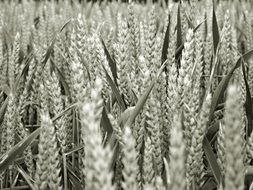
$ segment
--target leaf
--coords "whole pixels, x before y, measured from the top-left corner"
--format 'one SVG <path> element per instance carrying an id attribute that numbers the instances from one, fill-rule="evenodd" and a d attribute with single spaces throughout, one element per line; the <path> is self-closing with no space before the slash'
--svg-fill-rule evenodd
<path id="1" fill-rule="evenodd" d="M 197 25 L 193 30 L 195 33 L 204 22 L 205 24 L 206 19 L 205 19 Z"/>
<path id="2" fill-rule="evenodd" d="M 62 85 L 66 94 L 69 96 L 70 96 L 70 93 L 68 84 L 67 84 L 64 76 L 58 67 L 54 62 L 55 61 L 51 60 L 52 64 L 52 65 L 54 69 L 57 73 L 60 79 L 60 82 Z"/>
<path id="3" fill-rule="evenodd" d="M 211 190 L 218 188 L 217 187 L 217 185 L 213 179 L 214 178 L 210 178 L 210 177 L 206 180 L 206 184 L 205 182 L 201 187 L 200 190 L 208 190 L 206 189 Z"/>
<path id="4" fill-rule="evenodd" d="M 162 63 L 166 61 L 167 59 L 167 52 L 169 43 L 170 27 L 170 14 L 168 14 L 168 23 L 164 39 L 162 49 L 162 59 L 161 57 Z M 166 70 L 166 67 L 165 68 Z"/>
<path id="5" fill-rule="evenodd" d="M 104 49 L 104 51 L 106 55 L 109 65 L 112 75 L 114 79 L 114 81 L 116 85 L 117 86 L 118 86 L 117 83 L 117 77 L 118 79 L 117 74 L 117 70 L 116 63 L 112 58 L 107 48 L 106 47 L 106 46 L 102 38 L 101 37 L 101 41 L 103 45 Z"/>
<path id="6" fill-rule="evenodd" d="M 145 92 L 139 99 L 132 112 L 128 120 L 125 125 L 130 127 L 133 123 L 136 117 L 140 112 L 148 98 L 149 95 L 158 79 L 164 68 L 167 62 L 168 61 L 165 61 L 159 70 L 159 71 L 156 77 L 152 82 L 148 89 Z"/>
<path id="7" fill-rule="evenodd" d="M 68 155 L 78 151 L 84 148 L 83 144 L 82 146 L 77 146 L 69 150 L 67 151 L 69 152 L 64 153 L 65 156 L 69 156 Z"/>
<path id="8" fill-rule="evenodd" d="M 169 164 L 166 158 L 164 156 L 163 158 L 164 165 L 165 171 L 165 172 L 166 185 L 168 185 L 172 182 L 170 180 L 171 176 L 170 178 L 170 173 Z"/>
<path id="9" fill-rule="evenodd" d="M 219 166 L 217 162 L 216 157 L 208 140 L 205 136 L 203 142 L 203 144 L 204 154 L 205 152 L 206 157 L 211 169 L 215 179 L 218 185 L 219 185 L 221 181 L 219 180 L 223 179 L 221 177 L 221 172 Z"/>
<path id="10" fill-rule="evenodd" d="M 126 109 L 125 103 L 124 102 L 116 85 L 111 78 L 104 66 L 103 64 L 102 66 L 105 72 L 107 80 L 109 84 L 110 85 L 113 92 L 119 105 L 123 111 Z"/>
<path id="11" fill-rule="evenodd" d="M 213 15 L 212 26 L 213 38 L 214 52 L 216 52 L 220 38 L 218 25 L 216 16 L 215 12 L 215 8 L 214 3 L 213 1 Z"/>
<path id="12" fill-rule="evenodd" d="M 19 176 L 19 172 L 18 171 L 14 171 L 13 174 L 13 178 L 11 184 L 12 182 L 11 187 L 12 188 L 14 188 L 18 180 Z"/>
<path id="13" fill-rule="evenodd" d="M 32 190 L 36 190 L 36 189 L 31 181 L 32 181 L 31 177 L 18 165 L 16 165 L 16 167 L 18 171 L 23 177 L 29 186 Z"/>
<path id="14" fill-rule="evenodd" d="M 226 89 L 230 79 L 232 76 L 234 72 L 240 65 L 242 61 L 243 60 L 247 61 L 253 54 L 253 49 L 247 52 L 238 59 L 235 65 L 229 72 L 221 81 L 215 90 L 212 100 L 211 105 L 209 119 L 209 124 L 212 120 L 214 115 L 214 112 L 217 106 L 220 102 L 223 95 Z"/>
<path id="15" fill-rule="evenodd" d="M 178 58 L 180 55 L 184 47 L 184 43 L 183 43 L 176 49 L 175 56 L 176 57 Z"/>
<path id="16" fill-rule="evenodd" d="M 212 120 L 214 115 L 214 112 L 226 89 L 230 79 L 232 76 L 234 71 L 239 67 L 243 60 L 247 61 L 253 54 L 253 49 L 252 49 L 240 57 L 233 68 L 230 71 L 222 80 L 219 84 L 214 93 L 211 104 L 209 119 L 209 124 Z M 219 185 L 220 183 L 221 176 L 220 172 L 216 159 L 216 158 L 213 152 L 210 144 L 207 138 L 207 136 L 205 136 L 203 143 L 203 148 L 206 155 L 211 168 L 215 178 L 218 183 Z M 218 127 L 216 127 L 214 128 L 218 130 Z M 216 133 L 214 132 L 216 131 L 212 130 L 213 133 Z M 207 135 L 211 136 L 208 134 L 207 134 Z"/>
<path id="17" fill-rule="evenodd" d="M 4 119 L 4 115 L 8 104 L 8 99 L 10 98 L 7 97 L 4 102 L 3 104 L 2 102 L 2 105 L 0 109 L 0 125 L 2 123 Z"/>
<path id="18" fill-rule="evenodd" d="M 110 138 L 113 132 L 113 128 L 109 119 L 105 108 L 103 108 L 101 121 L 101 125 L 103 128 L 102 132 L 103 130 L 107 135 L 107 139 L 111 139 Z"/>
<path id="19" fill-rule="evenodd" d="M 245 105 L 246 109 L 247 123 L 248 124 L 246 130 L 246 138 L 247 140 L 250 135 L 252 131 L 252 118 L 253 114 L 252 109 L 252 104 L 251 95 L 248 82 L 247 81 L 245 68 L 244 61 L 242 61 L 242 68 L 243 74 L 246 90 L 246 101 Z"/>
<path id="20" fill-rule="evenodd" d="M 177 49 L 181 46 L 182 42 L 182 38 L 181 23 L 180 8 L 180 4 L 178 4 L 177 20 L 177 28 L 176 26 L 177 30 Z"/>
<path id="21" fill-rule="evenodd" d="M 0 86 L 0 90 L 2 91 L 8 96 L 10 92 L 10 89 L 8 85 L 7 84 L 3 84 L 1 85 Z"/>
<path id="22" fill-rule="evenodd" d="M 182 44 L 178 47 L 177 48 L 175 53 L 175 57 L 178 58 L 180 55 L 184 47 L 184 42 L 182 42 Z M 204 23 L 206 19 L 200 23 L 195 27 L 193 31 L 196 32 L 198 29 L 202 24 L 203 23 Z"/>
<path id="23" fill-rule="evenodd" d="M 47 50 L 45 54 L 44 53 L 43 58 L 41 62 L 43 63 L 41 63 L 42 65 L 42 69 L 44 69 L 44 67 L 50 57 L 51 53 L 52 53 L 54 48 L 53 49 L 57 36 L 57 34 L 56 34 L 53 39 L 51 43 L 47 48 Z M 65 27 L 69 24 L 71 20 L 70 20 L 66 22 L 61 28 L 59 32 L 60 33 L 62 32 Z M 28 84 L 28 87 L 26 88 L 30 89 L 32 84 L 33 79 L 31 78 Z M 36 71 L 35 69 L 32 75 L 34 75 L 35 70 Z M 34 56 L 34 54 L 31 55 Z M 19 84 L 18 82 L 17 85 Z"/>
<path id="24" fill-rule="evenodd" d="M 59 32 L 60 34 L 63 30 L 72 20 L 71 19 L 67 21 L 61 28 Z"/>
<path id="25" fill-rule="evenodd" d="M 74 108 L 77 106 L 77 103 L 74 103 L 69 106 L 64 110 L 53 118 L 52 119 L 53 123 L 54 122 L 65 114 L 65 113 Z"/>
<path id="26" fill-rule="evenodd" d="M 67 163 L 67 173 L 70 175 L 68 175 L 74 186 L 74 189 L 79 190 L 83 190 L 82 186 L 81 185 L 81 180 L 80 180 L 72 169 L 70 165 Z"/>
<path id="27" fill-rule="evenodd" d="M 91 78 L 88 65 L 87 64 L 83 57 L 83 56 L 79 48 L 78 49 L 76 45 L 75 44 L 75 49 L 80 59 L 81 59 L 82 63 L 84 66 L 86 70 L 89 81 L 91 81 Z M 70 52 L 68 52 L 69 54 L 70 56 Z"/>
<path id="28" fill-rule="evenodd" d="M 127 121 L 129 118 L 135 107 L 133 106 L 129 107 L 120 115 L 120 117 L 118 121 L 119 125 L 123 124 L 124 125 Z"/>
<path id="29" fill-rule="evenodd" d="M 189 16 L 185 11 L 186 19 L 187 17 L 188 26 L 192 29 L 194 29 L 194 26 L 192 22 L 189 17 Z"/>
<path id="30" fill-rule="evenodd" d="M 208 132 L 207 137 L 210 143 L 211 143 L 212 140 L 217 133 L 217 132 L 219 129 L 220 120 L 216 121 L 213 125 L 212 123 L 212 126 L 208 128 Z"/>
<path id="31" fill-rule="evenodd" d="M 38 128 L 32 133 L 28 136 L 13 147 L 7 152 L 0 157 L 0 172 L 4 171 L 9 165 L 13 162 L 17 155 L 21 154 L 39 134 L 41 128 Z"/>
<path id="32" fill-rule="evenodd" d="M 16 80 L 14 86 L 13 92 L 15 93 L 20 83 L 21 79 L 25 74 L 28 70 L 30 61 L 31 61 L 34 56 L 34 53 L 32 52 L 30 52 L 27 56 L 22 62 L 22 64 L 26 65 L 25 66 L 22 71 L 23 72 L 20 72 L 16 78 Z"/>

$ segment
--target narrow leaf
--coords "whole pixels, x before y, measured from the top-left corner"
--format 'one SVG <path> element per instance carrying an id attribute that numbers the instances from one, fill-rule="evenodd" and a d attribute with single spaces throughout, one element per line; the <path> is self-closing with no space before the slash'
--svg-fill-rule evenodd
<path id="1" fill-rule="evenodd" d="M 123 111 L 126 109 L 125 103 L 124 102 L 116 85 L 111 78 L 104 66 L 103 64 L 102 66 L 105 72 L 106 76 L 108 82 L 111 87 L 112 91 L 114 94 L 118 103 Z"/>
<path id="2" fill-rule="evenodd" d="M 60 82 L 62 85 L 66 94 L 69 96 L 70 96 L 70 93 L 68 84 L 67 84 L 64 76 L 58 67 L 54 62 L 55 61 L 51 60 L 52 64 L 52 65 L 54 69 L 58 75 L 60 80 Z"/>
<path id="3" fill-rule="evenodd" d="M 203 144 L 204 154 L 205 152 L 206 157 L 211 169 L 215 179 L 218 185 L 219 183 L 220 185 L 221 176 L 221 172 L 219 166 L 217 162 L 216 157 L 208 140 L 205 136 L 203 142 Z"/>
<path id="4" fill-rule="evenodd" d="M 113 132 L 113 128 L 109 119 L 105 108 L 103 108 L 101 122 L 101 126 L 103 127 L 103 131 L 107 134 L 107 139 L 111 139 L 110 138 Z"/>
<path id="5" fill-rule="evenodd" d="M 17 155 L 19 155 L 23 153 L 23 152 L 38 135 L 39 135 L 40 131 L 41 128 L 39 128 L 36 130 L 24 139 L 17 144 L 10 150 L 4 154 L 0 157 L 0 172 L 4 171 L 8 166 L 9 165 L 13 162 Z"/>
<path id="6" fill-rule="evenodd" d="M 252 109 L 252 104 L 251 95 L 248 82 L 247 83 L 246 72 L 244 62 L 243 60 L 242 62 L 242 68 L 243 74 L 246 90 L 246 101 L 245 105 L 246 109 L 247 123 L 248 124 L 246 130 L 247 128 L 246 135 L 247 140 L 250 135 L 252 131 L 252 118 L 253 114 Z"/>
<path id="7" fill-rule="evenodd" d="M 105 54 L 107 58 L 111 72 L 114 79 L 115 84 L 117 85 L 117 77 L 118 79 L 117 74 L 117 70 L 116 63 L 111 56 L 102 38 L 101 37 L 101 41 L 103 45 Z"/>
<path id="8" fill-rule="evenodd" d="M 213 16 L 212 20 L 213 18 L 212 22 L 213 38 L 214 52 L 216 52 L 220 38 L 218 25 L 216 16 L 214 2 L 213 4 Z"/>
<path id="9" fill-rule="evenodd" d="M 74 108 L 77 106 L 77 103 L 74 103 L 69 106 L 64 110 L 53 118 L 52 119 L 53 123 L 54 122 L 65 114 L 65 113 Z"/>
<path id="10" fill-rule="evenodd" d="M 68 155 L 78 151 L 84 148 L 83 144 L 82 146 L 78 146 L 73 148 L 72 149 L 65 153 L 64 154 L 65 156 L 69 156 Z"/>
<path id="11" fill-rule="evenodd" d="M 205 24 L 206 19 L 204 20 L 197 25 L 193 30 L 195 33 L 204 22 Z"/>
<path id="12" fill-rule="evenodd" d="M 152 82 L 151 84 L 145 92 L 139 99 L 130 116 L 127 122 L 126 121 L 126 126 L 131 126 L 134 121 L 136 117 L 140 112 L 147 100 L 149 95 L 158 79 L 164 68 L 166 63 L 168 62 L 166 60 L 161 67 L 156 77 Z"/>
<path id="13" fill-rule="evenodd" d="M 8 99 L 10 98 L 7 97 L 4 102 L 3 104 L 2 102 L 2 105 L 0 109 L 0 125 L 2 123 L 4 119 L 4 115 L 8 104 Z"/>
<path id="14" fill-rule="evenodd" d="M 67 172 L 69 177 L 73 184 L 75 188 L 73 189 L 79 190 L 83 190 L 82 185 L 81 187 L 81 182 L 80 180 L 75 173 L 77 172 L 74 172 L 69 164 L 67 164 Z"/>
<path id="15" fill-rule="evenodd" d="M 162 52 L 162 63 L 166 61 L 167 57 L 167 52 L 169 43 L 170 23 L 170 13 L 168 16 L 168 23 L 164 39 L 163 43 Z"/>
<path id="16" fill-rule="evenodd" d="M 180 4 L 178 4 L 177 20 L 177 28 L 176 26 L 177 30 L 177 49 L 181 46 L 182 42 L 182 36 L 181 23 L 180 8 Z"/>
<path id="17" fill-rule="evenodd" d="M 36 189 L 33 184 L 32 181 L 31 177 L 18 165 L 16 165 L 16 167 L 18 171 L 23 177 L 29 186 L 32 190 L 36 190 Z"/>
<path id="18" fill-rule="evenodd" d="M 253 49 L 247 52 L 239 58 L 235 65 L 229 72 L 221 81 L 217 87 L 215 91 L 213 96 L 210 110 L 209 121 L 210 122 L 212 121 L 214 114 L 214 112 L 217 106 L 220 102 L 223 95 L 232 76 L 234 72 L 240 65 L 242 61 L 243 60 L 247 61 L 253 54 Z"/>
<path id="19" fill-rule="evenodd" d="M 29 66 L 30 61 L 31 61 L 34 56 L 34 52 L 30 52 L 27 56 L 22 62 L 22 64 L 26 65 L 25 66 L 22 71 L 23 72 L 20 72 L 18 76 L 17 75 L 16 80 L 14 86 L 13 92 L 15 93 L 17 89 L 20 84 L 20 82 L 23 76 L 27 73 Z"/>

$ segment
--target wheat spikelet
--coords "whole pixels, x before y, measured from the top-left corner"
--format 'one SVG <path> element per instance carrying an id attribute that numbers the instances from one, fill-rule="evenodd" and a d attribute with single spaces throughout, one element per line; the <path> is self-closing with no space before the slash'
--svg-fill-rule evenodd
<path id="1" fill-rule="evenodd" d="M 116 138 L 119 143 L 119 144 L 122 148 L 124 144 L 123 139 L 123 134 L 122 130 L 114 117 L 110 114 L 108 114 L 108 117 L 112 125 L 114 131 L 112 132 L 115 134 Z"/>
<path id="2" fill-rule="evenodd" d="M 147 59 L 148 63 L 148 68 L 153 69 L 154 69 L 154 66 L 152 65 L 156 64 L 155 59 L 154 60 L 155 56 L 156 33 L 156 22 L 155 9 L 156 8 L 152 7 L 149 15 L 148 26 L 146 41 L 146 51 L 145 58 Z M 152 76 L 152 73 L 151 74 Z"/>
<path id="3" fill-rule="evenodd" d="M 231 49 L 230 51 L 231 40 L 232 36 L 231 35 L 230 13 L 228 10 L 225 15 L 225 18 L 223 28 L 221 34 L 221 47 L 220 51 L 221 57 L 221 73 L 223 74 L 227 74 L 228 70 L 231 67 L 228 65 L 232 64 L 231 61 Z"/>
<path id="4" fill-rule="evenodd" d="M 183 51 L 182 55 L 181 66 L 179 70 L 178 81 L 177 79 L 178 84 L 177 95 L 178 95 L 177 99 L 179 104 L 177 109 L 179 110 L 182 109 L 183 104 L 185 104 L 184 108 L 185 121 L 184 119 L 185 130 L 184 130 L 186 141 L 186 148 L 189 152 L 190 151 L 191 143 L 191 135 L 196 125 L 196 120 L 195 122 L 194 116 L 197 114 L 193 112 L 195 111 L 193 107 L 195 103 L 196 99 L 195 96 L 199 96 L 198 91 L 198 86 L 194 88 L 193 85 L 196 85 L 195 80 L 193 83 L 193 78 L 191 78 L 191 75 L 193 67 L 190 65 L 194 63 L 194 53 L 195 41 L 193 32 L 190 28 L 187 33 L 186 36 L 186 41 L 185 48 Z M 195 89 L 196 92 L 192 91 Z M 191 110 L 193 109 L 194 111 Z"/>
<path id="5" fill-rule="evenodd" d="M 111 72 L 108 71 L 110 71 L 108 62 L 102 45 L 100 39 L 99 41 L 99 37 L 96 35 L 93 37 L 95 38 L 96 49 L 97 67 L 97 76 L 101 78 L 103 81 L 104 87 L 103 85 L 103 90 L 102 95 L 103 93 L 103 98 L 106 99 L 109 97 L 110 88 L 108 83 L 106 77 L 104 70 L 102 67 L 102 65 L 104 66 L 108 73 L 111 77 L 112 79 Z"/>
<path id="6" fill-rule="evenodd" d="M 145 147 L 143 163 L 143 175 L 144 183 L 147 184 L 151 184 L 155 175 L 155 174 L 153 166 L 153 146 L 149 137 L 147 137 L 147 139 L 145 141 Z"/>
<path id="7" fill-rule="evenodd" d="M 38 103 L 40 101 L 40 97 L 39 99 L 38 94 L 40 86 L 40 80 L 44 78 L 42 78 L 43 69 L 42 65 L 40 61 L 42 61 L 45 55 L 43 48 L 39 48 L 37 54 L 35 55 L 36 59 L 36 70 L 34 71 L 34 75 L 33 80 L 31 86 L 32 88 L 30 98 L 29 100 L 32 102 L 34 102 Z M 30 107 L 30 110 L 29 115 L 31 116 L 29 120 L 30 120 L 30 124 L 33 124 L 33 122 L 31 121 L 33 118 L 35 110 L 33 107 Z"/>
<path id="8" fill-rule="evenodd" d="M 8 103 L 7 104 L 7 108 L 1 128 L 2 128 L 1 137 L 1 155 L 2 155 L 8 151 L 14 146 L 15 142 L 15 136 L 16 118 L 16 113 L 17 115 L 15 108 L 15 97 L 13 93 L 11 92 L 9 95 Z M 2 187 L 5 178 L 4 173 L 4 171 L 1 171 L 0 174 L 0 184 Z M 13 166 L 12 164 L 8 166 L 9 172 L 8 172 L 11 179 L 12 177 L 12 170 Z"/>
<path id="9" fill-rule="evenodd" d="M 211 103 L 211 94 L 208 94 L 203 104 L 203 106 L 200 112 L 199 119 L 196 127 L 193 131 L 192 139 L 191 141 L 190 156 L 193 152 L 193 154 L 190 160 L 190 161 L 194 161 L 190 167 L 190 179 L 192 176 L 194 181 L 195 180 L 197 186 L 199 186 L 202 179 L 202 176 L 204 172 L 202 166 L 203 168 L 203 150 L 202 145 L 205 133 L 206 133 L 209 114 Z"/>
<path id="10" fill-rule="evenodd" d="M 10 53 L 10 57 L 8 67 L 8 79 L 9 85 L 12 89 L 14 85 L 14 84 L 18 69 L 19 64 L 18 62 L 19 50 L 20 46 L 19 42 L 20 38 L 20 34 L 18 32 L 17 35 L 16 34 L 13 46 L 13 51 L 11 52 L 8 53 Z M 10 49 L 8 50 L 10 51 Z"/>
<path id="11" fill-rule="evenodd" d="M 128 7 L 128 13 L 129 19 L 128 17 L 129 29 L 130 40 L 131 46 L 130 45 L 131 59 L 131 67 L 135 70 L 136 70 L 138 57 L 139 57 L 139 38 L 139 31 L 138 22 L 136 16 L 134 12 L 134 3 L 131 3 Z"/>
<path id="12" fill-rule="evenodd" d="M 204 67 L 205 83 L 205 87 L 207 87 L 209 80 L 209 75 L 211 74 L 211 70 L 212 62 L 211 64 L 212 54 L 212 37 L 211 33 L 208 33 L 206 37 L 206 40 L 204 44 L 205 44 L 204 47 Z"/>
<path id="13" fill-rule="evenodd" d="M 38 149 L 39 153 L 38 154 L 38 158 L 36 164 L 35 180 L 35 184 L 34 184 L 36 189 L 39 189 L 44 190 L 42 189 L 47 189 L 48 185 L 48 177 L 50 174 L 48 149 L 47 144 L 48 146 L 48 131 L 47 127 L 49 121 L 49 117 L 48 114 L 46 114 L 42 116 L 40 137 L 39 142 Z"/>
<path id="14" fill-rule="evenodd" d="M 4 120 L 4 124 L 6 125 L 6 141 L 3 147 L 6 147 L 6 151 L 10 150 L 13 145 L 14 147 L 15 142 L 15 138 L 14 137 L 15 133 L 16 119 L 16 113 L 15 109 L 16 107 L 15 102 L 16 102 L 14 94 L 10 93 L 6 112 Z M 3 138 L 5 138 L 4 136 Z"/>
<path id="15" fill-rule="evenodd" d="M 124 189 L 128 189 L 137 190 L 138 188 L 137 180 L 138 172 L 137 155 L 137 153 L 135 149 L 135 141 L 131 133 L 131 132 L 130 128 L 126 127 L 125 130 L 123 138 L 125 145 L 123 149 L 124 155 L 123 159 L 122 160 L 124 165 L 123 172 L 124 181 L 122 182 L 122 186 Z"/>
<path id="16" fill-rule="evenodd" d="M 119 86 L 121 90 L 124 97 L 125 102 L 129 105 L 131 104 L 130 100 L 130 93 L 128 84 L 129 82 L 128 71 L 130 70 L 129 65 L 129 60 L 128 62 L 129 56 L 129 44 L 128 46 L 129 40 L 129 35 L 128 31 L 127 24 L 126 20 L 123 20 L 119 19 L 120 17 L 119 15 L 118 18 L 118 42 L 115 49 L 115 56 L 117 65 L 119 82 Z"/>
<path id="17" fill-rule="evenodd" d="M 49 187 L 52 189 L 62 189 L 60 184 L 61 182 L 60 170 L 59 163 L 59 153 L 58 151 L 54 127 L 47 111 L 41 114 L 41 131 L 39 145 L 39 152 L 36 166 L 35 181 L 35 185 L 36 189 L 48 189 Z"/>
<path id="18" fill-rule="evenodd" d="M 151 97 L 148 103 L 149 105 L 149 109 L 146 114 L 146 115 L 149 119 L 147 122 L 149 126 L 148 125 L 148 130 L 150 133 L 150 134 L 152 145 L 154 149 L 154 154 L 155 170 L 157 175 L 161 175 L 160 174 L 162 167 L 162 157 L 161 148 L 160 129 L 159 122 L 160 106 L 159 102 L 157 102 L 153 94 L 151 94 Z"/>
<path id="19" fill-rule="evenodd" d="M 145 31 L 146 33 L 145 28 L 146 26 L 145 23 L 146 25 L 145 21 L 140 21 L 139 30 L 140 28 L 140 55 L 144 55 L 146 54 L 145 50 L 146 52 L 146 44 L 145 42 L 146 38 Z"/>
<path id="20" fill-rule="evenodd" d="M 55 129 L 51 120 L 48 115 L 45 116 L 49 118 L 45 118 L 43 118 L 44 116 L 41 118 L 42 122 L 45 119 L 45 123 L 47 119 L 48 119 L 47 124 L 47 128 L 48 142 L 48 154 L 49 156 L 48 161 L 50 173 L 49 173 L 50 175 L 48 176 L 49 180 L 49 185 L 50 189 L 55 189 L 57 190 L 62 189 L 61 184 L 61 174 L 60 176 L 61 169 L 59 163 L 60 163 L 59 158 L 59 150 L 57 146 L 57 141 L 56 136 Z"/>
<path id="21" fill-rule="evenodd" d="M 170 108 L 169 99 L 167 92 L 168 92 L 166 86 L 166 77 L 164 73 L 162 74 L 164 75 L 160 76 L 160 77 L 162 81 L 161 88 L 161 99 L 160 97 L 161 111 L 160 120 L 161 126 L 160 131 L 161 129 L 161 146 L 162 156 L 168 158 L 170 144 L 169 140 L 170 138 L 171 122 L 170 118 L 172 114 L 173 115 Z"/>
<path id="22" fill-rule="evenodd" d="M 225 187 L 229 189 L 239 189 L 237 190 L 243 189 L 244 185 L 243 180 L 243 166 L 242 145 L 242 139 L 240 135 L 236 135 L 236 136 L 233 134 L 239 134 L 240 132 L 240 128 L 242 124 L 242 106 L 239 102 L 238 90 L 236 86 L 231 86 L 228 90 L 228 95 L 226 103 L 225 112 L 225 145 L 226 157 L 225 180 Z"/>
<path id="23" fill-rule="evenodd" d="M 71 79 L 71 88 L 73 92 L 72 94 L 73 100 L 74 101 L 82 102 L 84 101 L 85 93 L 86 93 L 85 90 L 86 82 L 84 76 L 83 67 L 79 60 L 78 55 L 75 49 L 75 32 L 73 31 L 71 35 L 71 45 L 69 50 L 70 54 L 70 60 L 69 67 Z"/>
<path id="24" fill-rule="evenodd" d="M 166 67 L 167 69 L 167 89 L 168 99 L 168 103 L 170 107 L 170 113 L 173 113 L 176 109 L 176 102 L 172 100 L 175 98 L 176 98 L 177 88 L 177 74 L 178 76 L 176 62 L 175 57 L 176 41 L 175 34 L 171 34 L 170 38 L 171 40 L 169 44 L 167 57 L 168 61 L 168 63 Z"/>
<path id="25" fill-rule="evenodd" d="M 183 6 L 178 5 L 181 7 L 180 12 L 181 19 L 181 23 L 182 31 L 181 29 L 182 35 L 182 37 L 185 38 L 187 34 L 187 32 L 189 28 L 188 29 L 187 17 L 186 12 L 187 14 L 187 5 L 185 4 L 181 5 Z"/>
<path id="26" fill-rule="evenodd" d="M 31 27 L 29 19 L 29 13 L 28 15 L 27 11 L 23 11 L 25 12 L 21 15 L 21 20 L 22 24 L 21 27 L 22 27 L 21 29 L 22 33 L 21 37 L 22 37 L 21 41 L 22 45 L 22 49 L 26 52 L 27 52 L 31 33 Z"/>
<path id="27" fill-rule="evenodd" d="M 65 50 L 64 44 L 62 43 L 62 39 L 59 35 L 59 37 L 57 37 L 55 42 L 54 49 L 54 56 L 53 58 L 54 62 L 58 68 L 62 71 L 63 70 L 63 66 L 65 63 L 66 62 L 63 56 L 64 56 L 64 53 L 63 53 Z"/>
<path id="28" fill-rule="evenodd" d="M 7 66 L 4 61 L 4 57 L 3 46 L 2 31 L 2 27 L 0 27 L 0 79 L 2 82 L 0 83 L 4 83 L 6 81 L 5 76 L 5 75 L 7 71 Z"/>
<path id="29" fill-rule="evenodd" d="M 77 48 L 80 52 L 81 54 L 82 52 L 82 56 L 85 57 L 87 56 L 87 50 L 86 46 L 87 40 L 87 27 L 85 23 L 84 18 L 80 15 L 82 14 L 79 14 L 77 19 L 76 30 L 76 38 L 75 40 Z"/>
<path id="30" fill-rule="evenodd" d="M 53 106 L 53 115 L 55 116 L 63 111 L 63 103 L 62 98 L 61 91 L 58 79 L 56 76 L 57 75 L 53 72 L 51 77 L 50 78 L 51 84 L 51 88 L 49 92 L 49 97 L 51 98 L 51 102 Z M 66 131 L 66 127 L 63 123 L 63 119 L 61 118 L 55 121 L 56 133 L 57 140 L 60 142 L 61 148 L 63 152 L 66 150 L 66 135 L 67 137 Z"/>
<path id="31" fill-rule="evenodd" d="M 218 159 L 217 161 L 221 170 L 222 176 L 224 179 L 225 171 L 225 167 L 226 163 L 225 156 L 225 139 L 224 128 L 224 124 L 220 123 L 219 128 L 219 130 L 217 140 L 217 151 Z"/>
<path id="32" fill-rule="evenodd" d="M 173 127 L 171 131 L 171 135 L 170 144 L 171 144 L 170 151 L 170 161 L 169 166 L 170 170 L 169 170 L 171 178 L 171 180 L 170 178 L 171 184 L 169 186 L 171 190 L 182 189 L 182 190 L 186 188 L 185 172 L 185 158 L 186 160 L 185 153 L 185 141 L 183 138 L 182 124 L 181 123 L 179 115 L 175 115 L 173 119 Z"/>
<path id="33" fill-rule="evenodd" d="M 182 106 L 186 95 L 185 92 L 188 90 L 186 84 L 190 82 L 189 79 L 189 68 L 191 68 L 191 64 L 193 63 L 194 53 L 193 55 L 194 49 L 194 35 L 192 30 L 190 29 L 189 29 L 186 35 L 186 41 L 184 47 L 185 47 L 182 54 L 181 66 L 179 70 L 178 81 L 177 79 L 178 85 L 177 91 L 178 99 L 178 109 L 181 109 Z"/>
<path id="34" fill-rule="evenodd" d="M 112 189 L 114 188 L 111 183 L 112 179 L 112 175 L 109 171 L 110 157 L 110 151 L 109 147 L 103 148 L 102 143 L 102 137 L 99 131 L 100 119 L 102 111 L 102 103 L 103 101 L 101 97 L 101 93 L 102 87 L 101 80 L 97 80 L 94 88 L 91 92 L 92 99 L 90 103 L 88 102 L 85 103 L 81 111 L 82 119 L 82 138 L 85 145 L 85 157 L 83 158 L 85 167 L 83 170 L 85 177 L 85 184 L 87 189 Z M 104 163 L 105 159 L 109 162 Z"/>
<path id="35" fill-rule="evenodd" d="M 62 141 L 65 141 L 66 145 L 66 149 L 65 151 L 69 150 L 72 146 L 73 145 L 72 138 L 73 134 L 72 125 L 72 113 L 70 110 L 67 114 L 66 112 L 65 118 L 64 116 L 62 124 L 64 126 L 66 134 L 65 138 L 66 139 Z M 67 108 L 70 104 L 69 100 L 66 97 L 62 100 L 64 100 L 64 106 L 65 104 L 64 108 Z"/>
<path id="36" fill-rule="evenodd" d="M 249 11 L 248 13 L 246 10 L 245 15 L 247 15 L 245 23 L 246 26 L 245 27 L 246 40 L 245 45 L 246 50 L 248 50 L 252 49 L 252 45 L 253 41 L 252 32 L 253 30 L 251 25 L 252 21 L 252 19 L 249 13 Z M 249 85 L 250 89 L 251 94 L 253 91 L 253 77 L 252 73 L 253 67 L 252 68 L 253 59 L 251 59 L 253 58 L 249 59 L 248 64 L 249 70 L 248 75 L 249 73 L 248 80 Z"/>

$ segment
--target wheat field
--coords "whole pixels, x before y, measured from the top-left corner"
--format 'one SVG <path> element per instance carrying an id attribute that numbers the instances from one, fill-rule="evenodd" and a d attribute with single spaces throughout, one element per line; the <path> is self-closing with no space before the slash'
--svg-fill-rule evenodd
<path id="1" fill-rule="evenodd" d="M 58 0 L 45 1 L 23 0 L 17 1 L 2 0 L 0 4 L 0 189 L 63 190 L 225 190 L 253 190 L 253 111 L 252 107 L 253 79 L 253 2 L 240 0 L 214 1 L 182 0 L 178 2 L 160 0 L 156 2 L 149 1 L 142 3 L 135 1 L 123 2 L 114 0 L 97 2 Z"/>

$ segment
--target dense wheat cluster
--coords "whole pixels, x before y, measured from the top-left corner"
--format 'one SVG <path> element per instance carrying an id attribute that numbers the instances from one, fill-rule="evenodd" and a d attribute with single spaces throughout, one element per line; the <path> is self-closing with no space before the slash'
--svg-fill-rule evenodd
<path id="1" fill-rule="evenodd" d="M 168 3 L 162 0 L 154 3 L 150 0 L 146 3 L 132 2 L 124 3 L 116 1 L 95 3 L 83 1 L 35 1 L 31 0 L 11 1 L 0 1 L 0 189 L 65 190 L 220 190 L 236 190 L 253 189 L 253 144 L 252 121 L 253 115 L 251 93 L 253 93 L 253 37 L 253 3 L 246 1 L 200 1 L 194 0 Z"/>

